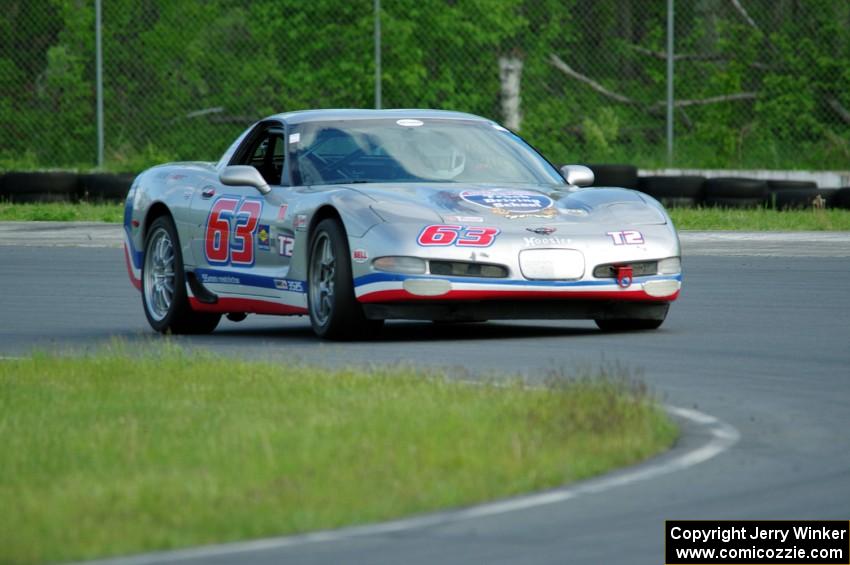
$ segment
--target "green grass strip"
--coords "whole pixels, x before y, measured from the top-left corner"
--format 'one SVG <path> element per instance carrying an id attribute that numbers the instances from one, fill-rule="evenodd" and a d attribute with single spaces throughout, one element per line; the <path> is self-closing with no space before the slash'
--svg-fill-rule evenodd
<path id="1" fill-rule="evenodd" d="M 754 209 L 684 208 L 673 208 L 669 211 L 677 228 L 683 230 L 787 231 L 850 231 L 850 211 L 842 209 L 779 211 L 764 208 Z M 16 204 L 0 203 L 0 221 L 90 221 L 119 223 L 123 218 L 123 204 L 95 203 L 73 203 Z"/>
<path id="2" fill-rule="evenodd" d="M 0 202 L 0 221 L 83 221 L 117 223 L 123 221 L 123 204 L 82 202 L 78 203 L 61 202 L 45 203 L 16 203 Z"/>
<path id="3" fill-rule="evenodd" d="M 710 231 L 719 230 L 752 231 L 850 231 L 850 210 L 836 209 L 822 209 L 778 211 L 765 208 L 747 209 L 701 208 L 670 208 L 669 212 L 677 229 L 686 230 L 705 230 Z"/>
<path id="4" fill-rule="evenodd" d="M 559 379 L 543 389 L 528 389 L 520 384 L 472 386 L 439 373 L 425 374 L 408 369 L 333 370 L 304 366 L 228 360 L 167 347 L 127 355 L 120 347 L 84 356 L 63 357 L 43 354 L 0 363 L 0 561 L 22 563 L 89 558 L 294 533 L 376 521 L 486 501 L 560 485 L 640 461 L 671 446 L 678 431 L 646 390 L 634 380 L 602 374 L 593 378 Z"/>

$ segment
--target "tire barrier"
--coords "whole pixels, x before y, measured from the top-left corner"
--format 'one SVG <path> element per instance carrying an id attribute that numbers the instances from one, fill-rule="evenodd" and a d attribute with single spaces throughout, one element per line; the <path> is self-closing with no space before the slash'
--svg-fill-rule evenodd
<path id="1" fill-rule="evenodd" d="M 634 189 L 638 189 L 638 171 L 637 167 L 631 165 L 617 164 L 592 164 L 587 166 L 593 171 L 595 178 L 593 186 L 601 186 L 620 187 Z"/>
<path id="2" fill-rule="evenodd" d="M 778 210 L 785 210 L 819 208 L 825 207 L 827 197 L 824 193 L 829 191 L 822 191 L 815 188 L 798 188 L 796 189 L 786 189 L 769 192 L 768 203 L 769 207 Z"/>
<path id="3" fill-rule="evenodd" d="M 769 191 L 774 192 L 774 191 L 795 190 L 817 190 L 817 183 L 810 181 L 778 180 L 768 180 L 767 183 Z"/>
<path id="4" fill-rule="evenodd" d="M 639 178 L 638 190 L 658 199 L 665 207 L 691 207 L 701 203 L 703 196 L 703 188 L 706 178 L 702 176 L 648 176 Z"/>
<path id="5" fill-rule="evenodd" d="M 80 200 L 120 202 L 124 200 L 136 174 L 115 174 L 107 173 L 81 174 L 69 172 L 10 172 L 0 175 L 0 201 L 16 203 L 65 202 L 75 202 Z"/>
<path id="6" fill-rule="evenodd" d="M 850 187 L 844 187 L 832 192 L 832 194 L 829 199 L 828 203 L 830 207 L 850 210 Z"/>
<path id="7" fill-rule="evenodd" d="M 33 172 L 29 173 L 11 172 L 0 176 L 0 200 L 16 203 L 59 202 L 74 200 L 79 188 L 79 174 L 67 172 Z"/>
<path id="8" fill-rule="evenodd" d="M 768 187 L 766 182 L 762 180 L 732 177 L 719 177 L 707 179 L 704 184 L 704 204 L 708 206 L 735 208 L 748 208 L 757 207 L 765 204 L 768 194 Z"/>
<path id="9" fill-rule="evenodd" d="M 79 198 L 83 200 L 92 201 L 123 201 L 126 197 L 135 175 L 133 174 L 87 174 L 81 175 L 80 182 L 80 189 Z"/>

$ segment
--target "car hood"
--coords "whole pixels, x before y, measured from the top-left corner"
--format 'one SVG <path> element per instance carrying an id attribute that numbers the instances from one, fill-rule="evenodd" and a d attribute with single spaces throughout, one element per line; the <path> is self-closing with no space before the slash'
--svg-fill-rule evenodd
<path id="1" fill-rule="evenodd" d="M 421 221 L 463 225 L 479 223 L 498 226 L 504 229 L 512 227 L 523 229 L 568 224 L 573 225 L 605 223 L 640 225 L 667 223 L 667 217 L 660 205 L 636 191 L 619 188 L 582 188 L 558 186 L 438 183 L 376 183 L 345 186 L 373 200 L 372 209 L 386 221 Z"/>

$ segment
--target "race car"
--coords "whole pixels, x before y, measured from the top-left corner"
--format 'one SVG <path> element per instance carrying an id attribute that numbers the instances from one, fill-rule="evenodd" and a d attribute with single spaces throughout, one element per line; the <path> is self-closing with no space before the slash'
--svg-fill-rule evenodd
<path id="1" fill-rule="evenodd" d="M 375 335 L 386 319 L 403 319 L 460 322 L 500 319 L 592 319 L 605 331 L 658 329 L 680 291 L 682 278 L 679 239 L 668 214 L 656 200 L 640 192 L 614 187 L 594 187 L 592 170 L 572 164 L 558 169 L 521 138 L 492 120 L 459 112 L 424 110 L 310 110 L 273 115 L 251 126 L 234 141 L 218 162 L 180 162 L 153 167 L 136 177 L 127 195 L 124 219 L 126 264 L 132 282 L 140 290 L 144 312 L 153 330 L 166 333 L 206 333 L 214 331 L 222 315 L 239 322 L 249 314 L 308 315 L 315 334 L 327 339 L 359 339 Z"/>

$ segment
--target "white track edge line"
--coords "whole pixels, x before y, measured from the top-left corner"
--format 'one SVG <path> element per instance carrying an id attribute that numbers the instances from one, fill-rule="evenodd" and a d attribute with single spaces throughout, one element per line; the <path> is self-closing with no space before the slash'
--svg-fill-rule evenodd
<path id="1" fill-rule="evenodd" d="M 511 512 L 558 503 L 583 495 L 596 494 L 633 483 L 647 480 L 688 468 L 707 461 L 727 450 L 740 440 L 740 435 L 736 428 L 712 416 L 697 410 L 666 405 L 665 409 L 674 416 L 684 419 L 707 429 L 710 439 L 698 447 L 666 460 L 653 463 L 643 464 L 631 471 L 620 472 L 614 471 L 612 475 L 584 481 L 578 484 L 535 494 L 531 494 L 456 510 L 440 511 L 417 517 L 405 518 L 382 523 L 328 530 L 290 536 L 229 543 L 92 561 L 87 563 L 105 565 L 145 565 L 197 559 L 341 540 L 404 531 Z"/>

